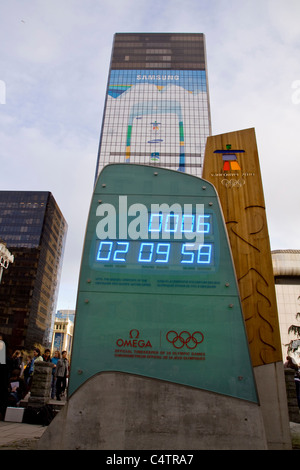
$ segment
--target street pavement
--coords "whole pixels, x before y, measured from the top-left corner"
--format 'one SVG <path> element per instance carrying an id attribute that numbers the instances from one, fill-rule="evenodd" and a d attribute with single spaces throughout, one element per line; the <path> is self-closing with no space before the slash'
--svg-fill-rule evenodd
<path id="1" fill-rule="evenodd" d="M 47 426 L 27 424 L 25 423 L 19 423 L 0 421 L 0 450 L 35 450 L 39 439 L 47 429 Z M 300 424 L 296 423 L 290 423 L 291 434 L 293 450 L 300 450 Z"/>
<path id="2" fill-rule="evenodd" d="M 46 430 L 48 426 L 15 422 L 2 420 L 0 418 L 0 450 L 34 450 L 36 447 L 39 439 Z M 63 396 L 60 402 L 50 399 L 49 404 L 54 406 L 55 409 L 64 405 L 67 400 Z M 25 403 L 28 399 L 27 397 L 24 399 Z"/>
<path id="3" fill-rule="evenodd" d="M 36 447 L 39 439 L 47 428 L 47 426 L 27 424 L 25 423 L 16 423 L 12 422 L 0 421 L 0 450 L 34 450 Z"/>

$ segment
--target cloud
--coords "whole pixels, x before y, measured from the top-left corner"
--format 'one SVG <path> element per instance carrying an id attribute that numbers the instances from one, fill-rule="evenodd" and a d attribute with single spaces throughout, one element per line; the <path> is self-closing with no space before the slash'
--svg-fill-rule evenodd
<path id="1" fill-rule="evenodd" d="M 300 4 L 298 0 L 287 0 L 285 3 L 280 0 L 268 0 L 267 4 L 268 6 L 268 11 L 270 19 L 270 23 L 278 35 L 281 41 L 288 45 L 294 46 L 297 41 L 299 46 L 300 36 L 299 22 L 300 12 Z"/>

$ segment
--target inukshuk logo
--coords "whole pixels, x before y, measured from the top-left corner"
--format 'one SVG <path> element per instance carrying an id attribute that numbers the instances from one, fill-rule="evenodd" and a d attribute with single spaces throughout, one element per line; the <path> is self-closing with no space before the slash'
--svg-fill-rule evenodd
<path id="1" fill-rule="evenodd" d="M 246 152 L 243 150 L 235 150 L 231 149 L 231 145 L 229 144 L 227 145 L 226 146 L 226 150 L 215 150 L 214 153 L 218 154 L 222 154 L 223 162 L 223 171 L 236 171 L 241 170 L 241 168 L 237 160 L 237 155 L 235 154 Z"/>

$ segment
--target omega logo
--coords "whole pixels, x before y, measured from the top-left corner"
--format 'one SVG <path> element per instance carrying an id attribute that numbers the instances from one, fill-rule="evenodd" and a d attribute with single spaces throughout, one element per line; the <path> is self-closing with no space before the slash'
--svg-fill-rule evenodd
<path id="1" fill-rule="evenodd" d="M 129 333 L 129 339 L 123 339 L 121 338 L 117 339 L 116 343 L 118 347 L 133 347 L 133 348 L 137 347 L 141 348 L 148 347 L 152 348 L 151 342 L 149 341 L 150 340 L 146 341 L 142 339 L 139 339 L 139 331 L 136 329 L 132 329 Z"/>

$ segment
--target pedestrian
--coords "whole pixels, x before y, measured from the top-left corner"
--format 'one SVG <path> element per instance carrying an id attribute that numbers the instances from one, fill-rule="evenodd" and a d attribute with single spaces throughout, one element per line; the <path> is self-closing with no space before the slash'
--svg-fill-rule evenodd
<path id="1" fill-rule="evenodd" d="M 21 370 L 17 369 L 13 371 L 9 381 L 9 390 L 8 405 L 14 407 L 18 406 L 20 401 L 25 397 L 26 393 L 26 386 L 24 381 L 20 376 L 20 371 Z"/>
<path id="2" fill-rule="evenodd" d="M 55 351 L 54 355 L 51 359 L 51 363 L 53 364 L 52 374 L 51 385 L 51 398 L 54 399 L 56 395 L 56 382 L 57 380 L 56 375 L 56 371 L 57 363 L 60 358 L 60 353 L 59 351 Z"/>
<path id="3" fill-rule="evenodd" d="M 22 359 L 20 350 L 16 350 L 13 354 L 8 360 L 8 364 L 9 376 L 11 376 L 13 372 L 14 371 L 18 369 L 20 372 L 21 370 Z"/>
<path id="4" fill-rule="evenodd" d="M 28 386 L 30 377 L 30 369 L 32 358 L 32 356 L 28 355 L 27 354 L 26 362 L 24 366 L 24 368 L 23 375 L 26 386 Z"/>
<path id="5" fill-rule="evenodd" d="M 32 382 L 34 371 L 34 367 L 36 362 L 43 361 L 43 359 L 41 355 L 40 350 L 39 348 L 35 348 L 33 351 L 33 358 L 31 361 L 30 367 L 29 370 L 29 374 L 30 376 L 28 386 L 30 390 Z"/>
<path id="6" fill-rule="evenodd" d="M 300 410 L 300 371 L 299 366 L 297 371 L 295 371 L 294 379 L 296 388 L 296 392 L 297 398 L 298 407 Z"/>
<path id="7" fill-rule="evenodd" d="M 286 358 L 286 362 L 284 364 L 284 368 L 290 368 L 294 370 L 298 371 L 298 366 L 294 359 L 290 356 L 287 356 Z"/>
<path id="8" fill-rule="evenodd" d="M 36 362 L 43 361 L 43 356 L 42 358 L 40 350 L 39 348 L 35 348 L 33 351 L 33 357 L 32 364 L 34 364 Z"/>
<path id="9" fill-rule="evenodd" d="M 284 365 L 285 368 L 289 368 L 294 370 L 294 380 L 295 384 L 296 392 L 298 407 L 300 410 L 300 373 L 299 368 L 297 364 L 294 359 L 290 356 L 287 356 Z"/>
<path id="10" fill-rule="evenodd" d="M 64 351 L 62 352 L 62 356 L 58 361 L 56 367 L 56 373 L 55 373 L 57 381 L 56 382 L 56 398 L 57 400 L 61 400 L 61 395 L 65 392 L 66 386 L 66 381 L 68 376 L 69 368 L 69 363 L 67 359 L 67 353 L 68 352 Z"/>
<path id="11" fill-rule="evenodd" d="M 44 354 L 42 356 L 44 362 L 51 362 L 50 353 L 50 349 L 45 349 Z"/>

